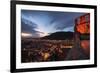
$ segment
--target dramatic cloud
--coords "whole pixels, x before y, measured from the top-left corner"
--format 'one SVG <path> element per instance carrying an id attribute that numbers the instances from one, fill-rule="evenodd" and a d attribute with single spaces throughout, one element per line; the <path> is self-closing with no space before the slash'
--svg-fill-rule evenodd
<path id="1" fill-rule="evenodd" d="M 21 32 L 25 33 L 29 33 L 30 34 L 34 37 L 38 37 L 39 35 L 40 34 L 36 34 L 39 32 L 35 30 L 37 27 L 38 26 L 34 23 L 23 18 L 21 18 Z"/>
<path id="2" fill-rule="evenodd" d="M 61 12 L 47 11 L 42 11 L 28 10 L 21 10 L 21 26 L 22 32 L 31 33 L 33 37 L 41 37 L 49 34 L 50 33 L 56 32 L 59 31 L 74 31 L 74 24 L 75 24 L 74 22 L 76 18 L 86 13 L 67 12 Z"/>

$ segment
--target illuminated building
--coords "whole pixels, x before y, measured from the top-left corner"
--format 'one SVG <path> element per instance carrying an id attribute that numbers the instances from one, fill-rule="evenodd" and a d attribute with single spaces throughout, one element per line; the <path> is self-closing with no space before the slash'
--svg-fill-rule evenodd
<path id="1" fill-rule="evenodd" d="M 88 13 L 75 19 L 75 32 L 77 32 L 81 34 L 89 34 L 90 32 L 90 14 Z"/>
<path id="2" fill-rule="evenodd" d="M 88 13 L 75 19 L 75 41 L 76 45 L 75 43 L 76 46 L 81 45 L 78 47 L 81 47 L 84 51 L 85 53 L 89 58 L 90 54 L 90 14 Z"/>

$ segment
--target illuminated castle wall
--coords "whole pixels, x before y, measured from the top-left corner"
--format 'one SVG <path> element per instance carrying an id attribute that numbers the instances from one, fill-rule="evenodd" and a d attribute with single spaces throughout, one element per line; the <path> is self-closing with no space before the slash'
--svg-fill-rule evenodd
<path id="1" fill-rule="evenodd" d="M 77 32 L 81 34 L 89 34 L 90 32 L 90 14 L 88 13 L 75 19 L 75 32 Z"/>

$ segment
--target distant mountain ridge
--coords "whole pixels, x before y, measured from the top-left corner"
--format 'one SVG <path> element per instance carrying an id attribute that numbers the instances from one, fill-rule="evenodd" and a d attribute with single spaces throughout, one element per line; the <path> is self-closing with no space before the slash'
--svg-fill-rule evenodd
<path id="1" fill-rule="evenodd" d="M 56 40 L 60 40 L 71 39 L 69 40 L 73 39 L 74 33 L 75 32 L 69 32 L 71 31 L 66 32 L 60 31 L 61 32 L 56 32 L 49 35 L 41 38 L 41 39 L 45 39 Z"/>

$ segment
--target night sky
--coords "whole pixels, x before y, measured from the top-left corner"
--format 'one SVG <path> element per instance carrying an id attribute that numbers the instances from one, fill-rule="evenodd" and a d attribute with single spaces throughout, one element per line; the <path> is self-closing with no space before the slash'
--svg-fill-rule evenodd
<path id="1" fill-rule="evenodd" d="M 21 10 L 21 30 L 22 36 L 28 37 L 32 36 L 30 37 L 41 37 L 49 35 L 51 33 L 57 32 L 60 31 L 70 31 L 74 32 L 74 27 L 75 23 L 74 22 L 75 18 L 76 18 L 80 16 L 85 14 L 86 13 L 82 13 L 76 12 L 78 13 L 74 12 L 62 12 L 48 11 L 44 11 L 28 10 Z"/>

